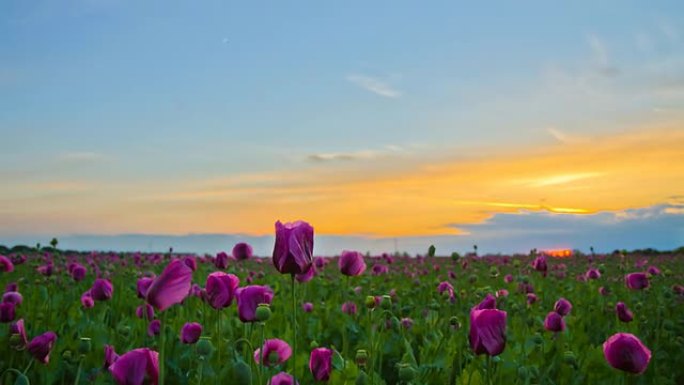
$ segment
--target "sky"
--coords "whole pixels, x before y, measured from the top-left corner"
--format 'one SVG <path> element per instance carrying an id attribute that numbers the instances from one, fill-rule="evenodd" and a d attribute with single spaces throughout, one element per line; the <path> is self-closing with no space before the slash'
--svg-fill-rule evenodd
<path id="1" fill-rule="evenodd" d="M 268 254 L 276 221 L 310 221 L 321 240 L 316 253 L 333 254 L 344 248 L 381 252 L 397 248 L 418 253 L 434 243 L 439 250 L 464 249 L 478 243 L 480 250 L 492 252 L 567 247 L 587 250 L 592 245 L 608 250 L 630 247 L 672 248 L 684 245 L 684 4 L 680 1 L 595 1 L 462 4 L 448 0 L 419 4 L 410 1 L 278 2 L 67 0 L 28 1 L 10 0 L 0 4 L 0 243 L 34 243 L 58 236 L 74 248 L 150 249 L 174 246 L 210 253 L 240 239 L 254 242 L 259 253 Z"/>

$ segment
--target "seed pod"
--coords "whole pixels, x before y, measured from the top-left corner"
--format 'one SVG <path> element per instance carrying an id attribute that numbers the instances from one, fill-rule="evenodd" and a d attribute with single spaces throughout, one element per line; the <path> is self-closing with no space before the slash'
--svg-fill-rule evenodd
<path id="1" fill-rule="evenodd" d="M 270 305 L 265 303 L 260 303 L 256 309 L 255 316 L 258 322 L 264 322 L 271 318 L 272 313 L 270 307 Z"/>
<path id="2" fill-rule="evenodd" d="M 252 385 L 252 374 L 250 366 L 241 359 L 234 362 L 233 369 L 233 383 L 239 385 Z"/>
<path id="3" fill-rule="evenodd" d="M 205 358 L 210 357 L 214 350 L 214 347 L 209 337 L 203 336 L 205 337 L 200 337 L 200 339 L 197 344 L 197 351 L 200 356 Z"/>
<path id="4" fill-rule="evenodd" d="M 90 352 L 92 348 L 91 339 L 92 338 L 82 337 L 80 340 L 78 351 L 82 354 L 86 354 Z"/>

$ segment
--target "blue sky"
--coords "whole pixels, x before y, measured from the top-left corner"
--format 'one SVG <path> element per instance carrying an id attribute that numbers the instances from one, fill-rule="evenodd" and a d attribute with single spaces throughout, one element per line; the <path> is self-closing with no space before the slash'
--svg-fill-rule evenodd
<path id="1" fill-rule="evenodd" d="M 84 0 L 78 1 L 7 1 L 0 4 L 0 131 L 4 145 L 0 157 L 0 176 L 13 186 L 0 193 L 0 209 L 9 224 L 0 233 L 7 239 L 48 234 L 191 233 L 230 233 L 269 234 L 275 219 L 311 219 L 325 235 L 409 236 L 444 235 L 449 223 L 481 224 L 497 215 L 512 214 L 524 224 L 527 216 L 515 214 L 530 205 L 612 213 L 655 207 L 684 192 L 682 168 L 672 163 L 681 155 L 684 102 L 684 5 L 680 2 L 539 2 L 483 4 L 348 1 L 336 4 L 316 2 L 278 2 L 256 3 Z M 456 164 L 461 173 L 473 161 L 492 179 L 502 176 L 494 159 L 506 164 L 527 157 L 531 163 L 518 180 L 563 180 L 564 193 L 553 198 L 521 187 L 509 196 L 497 193 L 506 186 L 481 185 L 469 196 L 461 192 L 472 180 L 441 184 L 460 202 L 450 219 L 437 214 L 446 208 L 403 198 L 417 186 L 406 183 L 392 199 L 374 184 L 371 194 L 358 192 L 377 178 L 405 180 Z M 613 168 L 604 169 L 607 160 L 575 170 L 576 159 L 570 156 L 539 164 L 537 151 L 559 147 L 578 158 L 609 152 L 629 141 L 625 137 L 653 141 L 649 154 L 633 154 L 646 160 L 639 171 L 613 156 Z M 333 188 L 353 184 L 353 199 L 341 206 Z M 402 227 L 358 227 L 378 215 Z M 382 206 L 387 200 L 416 209 L 405 213 Z M 402 224 L 420 213 L 435 220 L 414 225 Z M 648 184 L 648 192 L 625 194 L 626 186 Z M 513 201 L 517 211 L 493 209 Z M 429 195 L 424 202 L 442 202 L 446 197 Z"/>

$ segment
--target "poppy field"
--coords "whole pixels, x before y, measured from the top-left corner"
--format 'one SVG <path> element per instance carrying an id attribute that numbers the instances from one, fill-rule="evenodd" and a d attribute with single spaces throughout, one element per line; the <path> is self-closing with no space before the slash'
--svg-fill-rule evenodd
<path id="1" fill-rule="evenodd" d="M 667 253 L 615 252 L 608 254 L 575 254 L 559 258 L 534 251 L 524 255 L 463 255 L 427 247 L 424 256 L 362 254 L 351 245 L 336 256 L 316 256 L 313 227 L 302 221 L 276 225 L 273 255 L 255 256 L 249 244 L 241 243 L 215 255 L 161 253 L 76 252 L 49 248 L 13 248 L 0 253 L 0 288 L 3 292 L 0 308 L 0 384 L 167 384 L 272 384 L 450 384 L 467 385 L 494 384 L 646 384 L 684 384 L 684 255 L 681 250 Z"/>

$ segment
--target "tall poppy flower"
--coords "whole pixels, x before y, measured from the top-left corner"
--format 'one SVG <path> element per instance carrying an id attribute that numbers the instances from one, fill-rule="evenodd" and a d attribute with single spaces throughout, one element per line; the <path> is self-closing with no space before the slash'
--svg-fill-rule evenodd
<path id="1" fill-rule="evenodd" d="M 10 259 L 4 256 L 0 255 L 0 272 L 10 272 L 14 271 L 14 265 Z"/>
<path id="2" fill-rule="evenodd" d="M 244 260 L 251 258 L 253 254 L 253 250 L 252 246 L 247 243 L 241 242 L 233 246 L 232 253 L 233 257 L 239 261 Z"/>
<path id="3" fill-rule="evenodd" d="M 633 313 L 627 308 L 626 304 L 622 302 L 618 302 L 616 305 L 616 313 L 620 321 L 627 323 L 631 322 L 633 319 Z"/>
<path id="4" fill-rule="evenodd" d="M 561 298 L 555 303 L 554 308 L 555 312 L 564 317 L 565 316 L 569 314 L 572 308 L 572 304 L 568 300 L 564 298 Z"/>
<path id="5" fill-rule="evenodd" d="M 651 352 L 637 337 L 632 334 L 626 333 L 616 333 L 603 343 L 603 350 L 606 361 L 614 368 L 631 373 L 638 374 L 643 373 L 647 368 L 651 358 Z"/>
<path id="6" fill-rule="evenodd" d="M 33 338 L 27 345 L 27 351 L 32 355 L 34 359 L 44 364 L 48 364 L 51 352 L 57 339 L 57 335 L 53 332 L 50 331 L 43 334 Z"/>
<path id="7" fill-rule="evenodd" d="M 310 357 L 309 366 L 311 372 L 313 376 L 316 381 L 328 381 L 332 370 L 332 357 L 334 352 L 330 349 L 324 348 L 317 348 L 312 350 Z"/>
<path id="8" fill-rule="evenodd" d="M 347 276 L 359 276 L 365 271 L 367 267 L 362 254 L 356 251 L 343 250 L 338 261 L 338 265 L 341 273 Z"/>
<path id="9" fill-rule="evenodd" d="M 196 343 L 199 339 L 201 335 L 203 327 L 199 323 L 193 322 L 188 322 L 182 327 L 180 335 L 180 339 L 183 344 L 192 344 Z"/>
<path id="10" fill-rule="evenodd" d="M 205 299 L 212 308 L 217 309 L 221 309 L 231 305 L 235 294 L 235 292 L 239 285 L 239 278 L 232 274 L 228 274 L 220 271 L 211 273 L 207 278 L 205 288 Z"/>
<path id="11" fill-rule="evenodd" d="M 565 322 L 560 314 L 555 311 L 550 311 L 547 315 L 544 322 L 544 328 L 548 331 L 556 332 L 560 332 L 564 331 L 566 327 Z"/>
<path id="12" fill-rule="evenodd" d="M 640 290 L 649 287 L 649 283 L 648 274 L 641 272 L 631 273 L 625 276 L 625 283 L 628 288 L 634 290 Z"/>
<path id="13" fill-rule="evenodd" d="M 114 289 L 113 284 L 109 280 L 100 278 L 95 280 L 90 290 L 90 295 L 94 300 L 99 301 L 103 301 L 108 300 L 112 298 Z"/>
<path id="14" fill-rule="evenodd" d="M 185 264 L 182 260 L 177 259 L 170 262 L 159 276 L 152 283 L 146 293 L 146 300 L 160 312 L 175 304 L 182 302 L 189 293 L 191 287 L 192 273 L 192 269 Z"/>
<path id="15" fill-rule="evenodd" d="M 273 254 L 273 262 L 275 267 L 280 273 L 293 275 L 305 273 L 310 267 L 312 263 L 312 259 L 314 242 L 314 230 L 312 226 L 306 222 L 300 221 L 282 224 L 279 220 L 275 223 L 276 237 Z"/>
<path id="16" fill-rule="evenodd" d="M 146 384 L 157 385 L 159 376 L 159 354 L 155 351 L 145 348 L 140 348 L 128 352 L 120 356 L 109 368 L 112 376 L 118 385 L 142 385 Z"/>
<path id="17" fill-rule="evenodd" d="M 256 310 L 259 304 L 263 303 L 267 304 L 271 304 L 273 297 L 273 291 L 267 286 L 252 285 L 236 289 L 236 295 L 239 319 L 243 322 L 256 322 Z"/>
<path id="18" fill-rule="evenodd" d="M 469 340 L 471 348 L 476 355 L 487 354 L 491 356 L 495 356 L 501 354 L 505 348 L 506 338 L 506 334 L 505 336 L 507 312 L 496 309 L 488 309 L 478 310 L 474 308 L 470 314 L 470 325 Z"/>
<path id="19" fill-rule="evenodd" d="M 256 349 L 254 353 L 254 359 L 257 364 L 261 363 L 266 366 L 280 365 L 289 359 L 292 354 L 292 349 L 285 341 L 278 339 L 269 339 L 264 342 L 263 349 L 263 355 L 261 348 Z"/>

